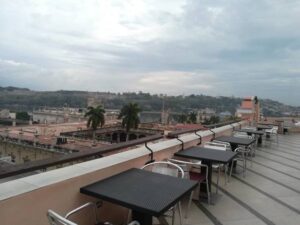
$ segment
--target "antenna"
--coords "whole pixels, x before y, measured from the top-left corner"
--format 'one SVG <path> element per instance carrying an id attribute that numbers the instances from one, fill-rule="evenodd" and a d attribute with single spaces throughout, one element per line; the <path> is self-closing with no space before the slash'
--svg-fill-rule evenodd
<path id="1" fill-rule="evenodd" d="M 165 110 L 165 96 L 163 94 L 162 98 L 163 102 L 162 100 L 162 111 L 164 114 Z"/>

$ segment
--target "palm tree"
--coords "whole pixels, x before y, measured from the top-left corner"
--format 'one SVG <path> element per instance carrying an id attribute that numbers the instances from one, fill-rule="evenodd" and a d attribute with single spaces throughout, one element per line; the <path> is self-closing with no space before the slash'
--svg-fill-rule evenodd
<path id="1" fill-rule="evenodd" d="M 126 130 L 126 141 L 128 141 L 129 137 L 129 132 L 131 128 L 137 128 L 140 122 L 138 114 L 142 111 L 137 103 L 130 103 L 128 104 L 123 106 L 118 117 L 120 119 L 122 119 L 122 128 L 123 126 Z"/>
<path id="2" fill-rule="evenodd" d="M 103 107 L 100 105 L 99 105 L 96 107 L 89 106 L 87 109 L 89 110 L 85 113 L 85 117 L 88 117 L 87 126 L 88 128 L 92 128 L 93 130 L 93 138 L 95 142 L 95 140 L 97 127 L 100 125 L 101 128 L 103 126 L 105 122 L 105 118 L 104 115 L 105 111 Z"/>
<path id="3" fill-rule="evenodd" d="M 179 115 L 177 121 L 180 123 L 186 123 L 187 121 L 187 115 L 183 113 Z"/>
<path id="4" fill-rule="evenodd" d="M 196 124 L 197 121 L 197 117 L 196 113 L 192 111 L 192 112 L 189 113 L 189 122 L 193 124 Z"/>

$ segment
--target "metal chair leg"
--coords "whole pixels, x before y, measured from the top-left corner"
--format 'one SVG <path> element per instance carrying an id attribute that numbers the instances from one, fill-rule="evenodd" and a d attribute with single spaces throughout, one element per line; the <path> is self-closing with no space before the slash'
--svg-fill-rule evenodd
<path id="1" fill-rule="evenodd" d="M 251 146 L 250 149 L 250 157 L 251 163 L 250 165 L 252 168 L 253 164 L 253 158 L 254 150 Z"/>
<path id="2" fill-rule="evenodd" d="M 243 176 L 245 179 L 245 175 L 247 166 L 247 160 L 245 156 L 244 161 L 244 165 L 243 172 Z"/>
<path id="3" fill-rule="evenodd" d="M 207 195 L 208 201 L 208 205 L 210 205 L 210 192 L 209 188 L 208 181 L 206 181 Z"/>
<path id="4" fill-rule="evenodd" d="M 179 201 L 177 205 L 178 209 L 180 224 L 180 225 L 184 225 L 182 223 L 182 215 L 181 206 L 181 202 Z"/>
<path id="5" fill-rule="evenodd" d="M 191 204 L 194 193 L 194 191 L 192 191 L 190 196 L 187 208 L 185 216 L 185 218 L 188 218 L 188 213 L 190 209 Z"/>
<path id="6" fill-rule="evenodd" d="M 228 177 L 228 173 L 227 175 L 228 171 L 228 165 L 226 165 L 228 164 L 224 165 L 224 173 L 225 183 L 224 181 L 225 185 L 227 185 Z"/>
<path id="7" fill-rule="evenodd" d="M 132 212 L 132 210 L 130 209 L 128 210 L 127 219 L 127 224 L 129 224 L 131 220 Z"/>
<path id="8" fill-rule="evenodd" d="M 175 213 L 176 207 L 173 207 L 172 212 L 172 225 L 174 225 L 175 217 Z M 178 204 L 177 203 L 177 205 L 178 205 Z"/>
<path id="9" fill-rule="evenodd" d="M 219 183 L 219 179 L 221 170 L 220 164 L 219 163 L 218 170 L 217 183 L 216 190 L 216 194 L 218 194 Z"/>
<path id="10" fill-rule="evenodd" d="M 234 161 L 231 161 L 231 165 L 229 177 L 228 181 L 229 183 L 232 175 L 232 173 Z"/>

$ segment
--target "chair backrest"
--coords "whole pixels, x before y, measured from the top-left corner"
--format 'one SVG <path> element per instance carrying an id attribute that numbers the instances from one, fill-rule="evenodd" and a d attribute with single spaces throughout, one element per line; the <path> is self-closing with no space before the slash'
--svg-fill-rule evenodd
<path id="1" fill-rule="evenodd" d="M 243 128 L 244 129 L 254 131 L 258 130 L 257 129 L 256 127 L 251 127 L 248 126 Z"/>
<path id="2" fill-rule="evenodd" d="M 235 137 L 247 138 L 251 138 L 252 140 L 252 136 L 247 134 L 246 132 L 234 132 L 233 135 Z"/>
<path id="3" fill-rule="evenodd" d="M 201 173 L 201 168 L 205 167 L 206 179 L 208 176 L 208 169 L 207 165 L 203 164 L 201 164 L 201 161 L 194 161 L 196 162 L 190 161 L 186 161 L 170 158 L 168 161 L 175 164 L 179 166 L 183 169 L 184 173 L 184 178 L 186 178 L 190 179 L 190 173 Z"/>
<path id="4" fill-rule="evenodd" d="M 274 133 L 278 133 L 278 126 L 273 126 L 272 131 Z"/>
<path id="5" fill-rule="evenodd" d="M 157 161 L 159 162 L 155 162 L 144 165 L 141 169 L 145 169 L 150 171 L 166 175 L 168 175 L 176 177 L 184 178 L 184 173 L 183 169 L 179 166 L 173 163 L 164 161 Z"/>
<path id="6" fill-rule="evenodd" d="M 211 149 L 225 151 L 227 150 L 226 145 L 226 144 L 215 142 L 206 142 L 204 145 L 205 148 L 209 148 Z"/>
<path id="7" fill-rule="evenodd" d="M 222 144 L 226 146 L 226 150 L 231 151 L 232 151 L 231 144 L 228 142 L 227 142 L 216 140 L 211 141 L 214 143 Z"/>
<path id="8" fill-rule="evenodd" d="M 49 209 L 47 213 L 47 215 L 50 225 L 77 225 L 77 224 L 65 218 L 53 211 Z"/>
<path id="9" fill-rule="evenodd" d="M 238 147 L 233 151 L 238 153 L 239 154 L 235 157 L 241 158 L 239 157 L 245 158 L 246 156 L 250 151 L 250 150 L 251 149 L 242 147 Z"/>

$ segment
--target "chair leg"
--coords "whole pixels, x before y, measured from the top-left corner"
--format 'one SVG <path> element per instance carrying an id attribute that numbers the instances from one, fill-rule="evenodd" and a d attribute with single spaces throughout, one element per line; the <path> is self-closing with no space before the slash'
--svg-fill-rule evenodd
<path id="1" fill-rule="evenodd" d="M 250 158 L 251 162 L 250 166 L 253 167 L 253 161 L 254 153 L 254 149 L 252 146 L 250 153 Z"/>
<path id="2" fill-rule="evenodd" d="M 207 195 L 208 201 L 208 205 L 210 205 L 210 192 L 209 188 L 208 181 L 206 181 Z"/>
<path id="3" fill-rule="evenodd" d="M 232 175 L 232 173 L 234 161 L 231 161 L 231 165 L 230 172 L 228 180 L 228 184 L 229 183 Z"/>
<path id="4" fill-rule="evenodd" d="M 219 163 L 218 170 L 217 183 L 216 190 L 216 194 L 218 194 L 219 181 L 221 169 L 221 167 Z"/>
<path id="5" fill-rule="evenodd" d="M 127 224 L 129 224 L 131 220 L 132 212 L 133 211 L 129 209 L 128 211 L 127 218 Z"/>
<path id="6" fill-rule="evenodd" d="M 243 168 L 244 166 L 243 171 L 243 176 L 245 179 L 245 175 L 247 166 L 247 158 L 245 157 L 243 161 L 243 165 L 244 163 Z"/>
<path id="7" fill-rule="evenodd" d="M 175 217 L 175 213 L 176 207 L 177 206 L 173 207 L 172 212 L 172 225 L 174 225 Z M 178 205 L 178 204 L 177 203 L 177 205 Z"/>
<path id="8" fill-rule="evenodd" d="M 224 174 L 225 182 L 224 182 L 226 186 L 227 184 L 228 176 L 227 171 L 228 173 L 228 164 L 224 165 Z"/>
<path id="9" fill-rule="evenodd" d="M 182 223 L 182 215 L 181 206 L 181 202 L 179 201 L 177 205 L 178 209 L 180 224 L 180 225 L 184 225 Z"/>
<path id="10" fill-rule="evenodd" d="M 187 208 L 185 216 L 185 218 L 188 218 L 188 214 L 190 209 L 191 204 L 194 193 L 194 191 L 192 191 L 190 196 Z"/>

